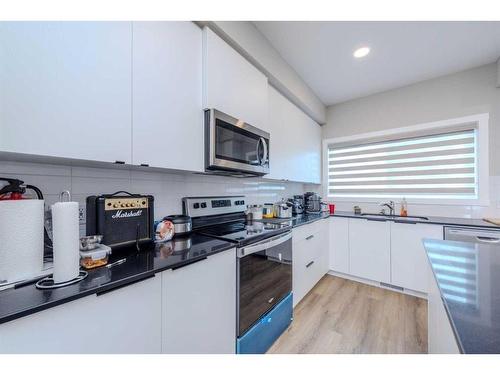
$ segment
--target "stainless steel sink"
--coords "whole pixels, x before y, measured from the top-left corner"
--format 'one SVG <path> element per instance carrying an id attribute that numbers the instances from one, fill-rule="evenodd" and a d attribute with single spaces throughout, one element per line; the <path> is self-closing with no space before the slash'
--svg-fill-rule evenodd
<path id="1" fill-rule="evenodd" d="M 430 220 L 426 217 L 420 216 L 410 216 L 390 215 L 379 214 L 367 213 L 362 213 L 361 216 L 369 217 L 382 218 L 386 218 L 392 220 L 400 220 L 419 221 L 423 221 Z"/>

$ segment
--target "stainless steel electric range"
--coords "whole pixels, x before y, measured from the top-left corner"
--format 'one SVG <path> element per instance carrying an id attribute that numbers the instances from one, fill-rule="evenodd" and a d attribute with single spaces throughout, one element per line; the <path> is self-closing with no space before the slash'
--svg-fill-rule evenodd
<path id="1" fill-rule="evenodd" d="M 244 196 L 215 196 L 213 197 L 193 197 L 183 198 L 183 210 L 185 215 L 191 216 L 194 230 L 202 234 L 234 243 L 237 248 L 237 301 L 236 312 L 237 316 L 236 339 L 238 353 L 264 353 L 289 324 L 292 318 L 292 237 L 290 222 L 278 223 L 248 222 L 245 215 L 246 203 Z"/>

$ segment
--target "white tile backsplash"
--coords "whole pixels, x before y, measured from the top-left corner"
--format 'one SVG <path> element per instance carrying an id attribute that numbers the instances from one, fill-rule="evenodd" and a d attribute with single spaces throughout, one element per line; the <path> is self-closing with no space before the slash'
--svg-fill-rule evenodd
<path id="1" fill-rule="evenodd" d="M 182 213 L 181 198 L 187 196 L 228 195 L 245 195 L 249 204 L 260 204 L 278 201 L 282 198 L 290 197 L 296 194 L 302 194 L 306 191 L 314 191 L 321 195 L 321 187 L 316 185 L 268 180 L 260 178 L 237 178 L 176 172 L 164 172 L 132 170 L 121 167 L 100 168 L 76 167 L 9 161 L 0 161 L 0 176 L 18 178 L 41 189 L 46 197 L 46 206 L 58 201 L 60 192 L 68 189 L 72 194 L 73 200 L 78 201 L 84 208 L 86 196 L 95 194 L 112 193 L 121 189 L 135 193 L 150 194 L 155 197 L 155 219 L 170 214 Z M 409 215 L 457 217 L 468 218 L 500 217 L 500 176 L 490 176 L 490 205 L 486 207 L 463 205 L 437 205 L 409 204 Z M 375 203 L 362 203 L 354 202 L 334 202 L 338 211 L 352 211 L 353 205 L 358 205 L 366 212 L 378 212 L 381 208 Z"/>
<path id="2" fill-rule="evenodd" d="M 18 178 L 41 189 L 46 199 L 46 206 L 58 201 L 60 192 L 68 189 L 72 195 L 72 199 L 84 207 L 87 195 L 110 193 L 120 190 L 125 190 L 133 193 L 150 194 L 155 197 L 155 218 L 158 219 L 169 214 L 177 214 L 182 212 L 181 198 L 187 196 L 226 195 L 245 195 L 248 204 L 259 204 L 278 201 L 282 198 L 290 197 L 295 194 L 304 194 L 305 185 L 301 183 L 274 181 L 257 178 L 238 178 L 175 172 L 157 172 L 127 169 L 127 167 L 94 168 L 77 166 L 64 166 L 8 161 L 0 161 L 0 176 Z M 80 225 L 81 234 L 85 232 L 84 225 Z"/>

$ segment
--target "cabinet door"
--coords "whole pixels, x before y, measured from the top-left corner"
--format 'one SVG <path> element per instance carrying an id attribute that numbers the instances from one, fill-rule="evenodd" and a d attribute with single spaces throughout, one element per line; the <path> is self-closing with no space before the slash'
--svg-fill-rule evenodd
<path id="1" fill-rule="evenodd" d="M 438 225 L 426 224 L 419 224 L 391 223 L 391 268 L 392 284 L 406 288 L 427 293 L 430 268 L 426 253 L 422 241 L 424 238 L 435 239 L 443 239 L 443 227 Z"/>
<path id="2" fill-rule="evenodd" d="M 349 241 L 350 255 L 349 259 L 350 273 L 353 275 L 375 281 L 391 283 L 390 250 L 390 222 L 374 221 L 359 219 L 349 219 Z"/>
<path id="3" fill-rule="evenodd" d="M 155 277 L 98 296 L 93 295 L 71 302 L 0 325 L 0 353 L 92 353 L 96 354 L 119 353 L 161 353 L 161 277 Z"/>
<path id="4" fill-rule="evenodd" d="M 0 30 L 0 151 L 112 162 L 119 160 L 127 163 L 131 162 L 131 44 L 132 38 L 130 22 L 1 22 Z"/>
<path id="5" fill-rule="evenodd" d="M 314 223 L 298 228 L 302 233 L 305 228 L 312 229 L 306 237 L 293 243 L 293 305 L 296 306 L 321 278 L 326 273 L 325 262 L 322 252 L 324 248 L 324 243 L 322 243 L 322 233 L 313 231 L 318 227 Z"/>
<path id="6" fill-rule="evenodd" d="M 430 269 L 428 275 L 428 283 L 429 287 L 428 296 L 428 354 L 459 354 L 460 352 L 451 324 L 445 309 L 437 283 Z"/>
<path id="7" fill-rule="evenodd" d="M 192 22 L 133 22 L 133 163 L 181 170 L 204 171 L 204 159 L 202 95 L 202 30 Z"/>
<path id="8" fill-rule="evenodd" d="M 329 268 L 335 271 L 348 274 L 349 272 L 349 218 L 334 217 L 329 218 Z"/>
<path id="9" fill-rule="evenodd" d="M 269 85 L 269 129 L 271 135 L 270 150 L 270 172 L 267 178 L 313 183 L 321 183 L 321 127 L 274 88 Z"/>
<path id="10" fill-rule="evenodd" d="M 235 353 L 236 337 L 236 255 L 235 250 L 231 249 L 221 253 L 213 255 L 202 261 L 174 270 L 162 272 L 163 305 L 162 314 L 163 323 L 162 328 L 162 352 L 172 354 L 214 354 Z"/>
<path id="11" fill-rule="evenodd" d="M 268 98 L 267 85 L 267 77 L 206 26 L 203 31 L 203 81 L 203 102 L 204 108 L 215 108 L 231 116 L 239 119 L 262 130 L 268 131 L 267 118 Z"/>

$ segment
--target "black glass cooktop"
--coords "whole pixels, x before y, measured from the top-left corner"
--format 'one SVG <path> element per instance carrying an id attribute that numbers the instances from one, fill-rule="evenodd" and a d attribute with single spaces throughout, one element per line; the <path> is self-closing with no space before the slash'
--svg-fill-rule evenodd
<path id="1" fill-rule="evenodd" d="M 285 231 L 291 228 L 289 222 L 280 223 L 250 222 L 238 221 L 203 228 L 199 233 L 237 243 L 244 243 L 255 242 L 265 238 L 270 237 Z"/>

